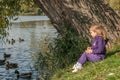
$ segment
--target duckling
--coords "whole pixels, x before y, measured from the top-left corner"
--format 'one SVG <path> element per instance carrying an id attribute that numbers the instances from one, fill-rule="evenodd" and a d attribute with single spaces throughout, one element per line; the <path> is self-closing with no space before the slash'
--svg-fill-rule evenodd
<path id="1" fill-rule="evenodd" d="M 14 70 L 16 71 L 14 72 L 17 76 L 17 80 L 19 78 L 31 78 L 32 74 L 31 72 L 21 73 L 20 74 L 18 70 Z"/>
<path id="2" fill-rule="evenodd" d="M 8 54 L 4 53 L 4 58 L 8 58 L 12 55 L 10 54 Z"/>
<path id="3" fill-rule="evenodd" d="M 6 58 L 2 60 L 0 60 L 0 65 L 4 65 L 6 62 Z"/>
<path id="4" fill-rule="evenodd" d="M 9 61 L 7 61 L 6 64 L 6 69 L 8 70 L 14 68 L 18 68 L 18 64 L 16 63 L 9 63 Z"/>

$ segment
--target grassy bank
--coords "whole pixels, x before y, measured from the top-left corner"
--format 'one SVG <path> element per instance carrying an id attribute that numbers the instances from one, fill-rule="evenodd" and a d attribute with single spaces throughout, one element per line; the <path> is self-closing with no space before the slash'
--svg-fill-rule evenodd
<path id="1" fill-rule="evenodd" d="M 55 75 L 50 79 L 53 80 L 120 80 L 120 74 L 119 76 L 120 72 L 120 46 L 116 46 L 115 48 L 114 46 L 114 49 L 108 51 L 107 54 L 107 58 L 104 60 L 103 61 L 94 63 L 88 62 L 84 65 L 84 68 L 80 71 L 79 71 L 76 73 L 72 73 L 70 69 L 73 65 L 68 66 L 68 68 L 60 70 L 57 71 Z"/>

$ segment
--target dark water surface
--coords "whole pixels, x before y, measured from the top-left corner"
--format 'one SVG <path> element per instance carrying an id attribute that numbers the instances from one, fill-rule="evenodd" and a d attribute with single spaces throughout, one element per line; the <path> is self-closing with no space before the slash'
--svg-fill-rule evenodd
<path id="1" fill-rule="evenodd" d="M 3 40 L 5 41 L 0 40 L 0 60 L 3 60 L 4 59 L 3 55 L 4 53 L 11 54 L 11 57 L 6 60 L 10 62 L 11 63 L 16 63 L 18 64 L 18 68 L 14 69 L 12 69 L 6 70 L 6 65 L 0 65 L 0 80 L 16 80 L 16 74 L 15 76 L 14 72 L 16 69 L 21 73 L 28 72 L 32 72 L 32 78 L 30 79 L 25 79 L 21 78 L 17 80 L 37 80 L 38 75 L 36 70 L 34 68 L 34 61 L 31 55 L 34 55 L 39 53 L 40 47 L 39 49 L 39 44 L 42 39 L 47 36 L 48 37 L 52 39 L 52 38 L 56 37 L 56 31 L 53 27 L 49 21 L 38 21 L 36 22 L 25 22 L 19 23 L 21 22 L 15 23 L 13 23 L 13 24 L 8 31 L 9 33 L 9 37 L 8 35 L 6 39 Z"/>

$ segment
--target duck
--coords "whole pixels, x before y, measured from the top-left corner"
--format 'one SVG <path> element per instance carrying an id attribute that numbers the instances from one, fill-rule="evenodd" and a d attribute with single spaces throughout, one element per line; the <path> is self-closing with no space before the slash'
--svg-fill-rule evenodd
<path id="1" fill-rule="evenodd" d="M 2 60 L 0 60 L 0 65 L 5 65 L 6 61 L 6 58 Z"/>
<path id="2" fill-rule="evenodd" d="M 31 78 L 32 76 L 32 72 L 27 72 L 21 73 L 17 70 L 16 69 L 14 73 L 16 74 L 17 79 L 22 78 Z"/>
<path id="3" fill-rule="evenodd" d="M 25 39 L 19 38 L 19 42 L 23 42 L 24 40 Z"/>
<path id="4" fill-rule="evenodd" d="M 12 55 L 10 54 L 8 54 L 4 53 L 4 58 L 8 58 Z"/>
<path id="5" fill-rule="evenodd" d="M 10 45 L 10 40 L 8 39 L 6 39 L 6 43 L 7 41 Z"/>
<path id="6" fill-rule="evenodd" d="M 15 41 L 12 37 L 11 42 L 12 46 L 15 42 Z"/>
<path id="7" fill-rule="evenodd" d="M 9 61 L 7 61 L 6 64 L 6 68 L 7 70 L 15 68 L 18 68 L 18 64 L 16 63 L 9 63 Z"/>

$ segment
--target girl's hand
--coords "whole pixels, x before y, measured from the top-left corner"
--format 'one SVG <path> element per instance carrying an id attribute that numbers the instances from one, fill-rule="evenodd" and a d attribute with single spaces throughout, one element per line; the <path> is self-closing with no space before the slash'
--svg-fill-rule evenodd
<path id="1" fill-rule="evenodd" d="M 87 47 L 87 51 L 89 49 L 91 49 L 91 47 Z"/>
<path id="2" fill-rule="evenodd" d="M 85 51 L 86 53 L 91 54 L 92 52 L 92 51 L 91 47 L 87 47 L 87 50 Z"/>

